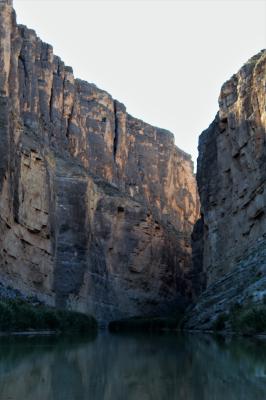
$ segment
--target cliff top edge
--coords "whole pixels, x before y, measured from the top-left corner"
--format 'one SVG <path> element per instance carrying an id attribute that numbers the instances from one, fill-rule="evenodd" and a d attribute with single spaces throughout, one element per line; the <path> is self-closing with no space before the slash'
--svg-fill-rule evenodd
<path id="1" fill-rule="evenodd" d="M 147 122 L 139 118 L 128 113 L 126 106 L 118 100 L 114 98 L 108 91 L 99 87 L 95 84 L 84 79 L 76 77 L 73 70 L 72 66 L 65 65 L 64 61 L 58 56 L 54 52 L 53 46 L 49 43 L 43 42 L 41 38 L 35 30 L 23 24 L 16 24 L 16 25 L 20 30 L 24 31 L 23 35 L 30 32 L 34 37 L 42 43 L 49 47 L 51 52 L 53 53 L 53 57 L 58 60 L 59 63 L 62 63 L 64 70 L 72 74 L 76 85 L 81 85 L 84 89 L 84 87 L 88 87 L 92 88 L 96 91 L 101 93 L 109 97 L 118 105 L 123 108 L 129 119 L 133 119 L 141 123 L 150 128 L 156 129 L 159 135 L 166 135 L 170 136 L 173 142 L 174 147 L 181 157 L 192 163 L 192 156 L 187 152 L 181 149 L 176 143 L 175 139 L 175 135 L 170 130 L 163 128 L 157 126 L 149 122 Z M 0 0 L 0 5 L 8 5 L 9 7 L 13 7 L 13 0 Z"/>

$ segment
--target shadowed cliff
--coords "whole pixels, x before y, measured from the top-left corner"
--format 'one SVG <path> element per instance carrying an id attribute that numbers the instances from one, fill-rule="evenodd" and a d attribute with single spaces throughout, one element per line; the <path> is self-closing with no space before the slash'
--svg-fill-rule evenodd
<path id="1" fill-rule="evenodd" d="M 266 152 L 266 51 L 263 50 L 252 58 L 234 75 L 222 87 L 219 99 L 219 111 L 210 127 L 201 134 L 199 141 L 199 151 L 197 175 L 198 188 L 201 202 L 201 234 L 194 237 L 194 252 L 201 264 L 197 266 L 207 280 L 207 290 L 199 299 L 196 306 L 189 315 L 188 328 L 211 329 L 218 317 L 224 328 L 242 315 L 251 324 L 251 317 L 255 319 L 255 312 L 262 317 L 266 296 Z M 259 325 L 266 330 L 266 320 Z"/>
<path id="2" fill-rule="evenodd" d="M 74 78 L 72 69 L 68 67 L 54 54 L 51 46 L 41 41 L 33 30 L 17 24 L 12 2 L 0 0 L 0 124 L 1 134 L 0 157 L 0 247 L 1 281 L 27 295 L 35 295 L 48 304 L 89 313 L 104 321 L 138 315 L 162 315 L 175 312 L 178 307 L 184 307 L 194 294 L 191 279 L 191 254 L 190 235 L 198 214 L 197 190 L 190 156 L 176 147 L 172 133 L 147 124 L 129 115 L 123 105 L 94 85 Z"/>

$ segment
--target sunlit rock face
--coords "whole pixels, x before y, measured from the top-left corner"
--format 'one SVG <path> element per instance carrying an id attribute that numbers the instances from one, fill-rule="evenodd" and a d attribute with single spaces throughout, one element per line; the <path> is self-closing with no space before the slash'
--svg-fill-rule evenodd
<path id="1" fill-rule="evenodd" d="M 247 62 L 232 78 L 223 85 L 219 99 L 219 111 L 215 119 L 208 129 L 201 134 L 199 141 L 199 152 L 197 177 L 202 213 L 201 221 L 203 234 L 201 242 L 203 270 L 204 276 L 207 280 L 207 291 L 203 296 L 196 308 L 191 326 L 201 326 L 210 327 L 214 316 L 221 311 L 227 311 L 231 305 L 238 303 L 242 304 L 262 301 L 266 293 L 266 110 L 266 51 L 262 51 Z M 199 248 L 199 240 L 194 243 Z"/>
<path id="2" fill-rule="evenodd" d="M 137 315 L 157 315 L 171 312 L 194 296 L 191 281 L 191 256 L 190 235 L 198 214 L 198 199 L 191 158 L 175 146 L 173 135 L 169 132 L 149 125 L 128 115 L 124 106 L 94 85 L 74 78 L 72 70 L 53 54 L 52 47 L 39 39 L 34 31 L 17 24 L 11 2 L 0 0 L 0 125 L 1 133 L 0 156 L 0 239 L 1 281 L 29 295 L 36 295 L 47 303 L 91 313 L 102 321 Z"/>

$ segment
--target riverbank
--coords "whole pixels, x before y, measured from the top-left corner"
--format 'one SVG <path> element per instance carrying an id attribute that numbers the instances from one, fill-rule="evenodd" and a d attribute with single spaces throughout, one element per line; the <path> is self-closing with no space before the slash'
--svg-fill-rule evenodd
<path id="1" fill-rule="evenodd" d="M 97 330 L 97 321 L 93 317 L 78 312 L 67 310 L 62 310 L 47 306 L 37 301 L 24 300 L 20 298 L 8 299 L 1 298 L 0 301 L 0 332 L 22 334 L 38 334 L 38 332 L 54 334 L 59 332 L 66 333 L 85 333 L 95 331 Z"/>
<path id="2" fill-rule="evenodd" d="M 266 336 L 266 305 L 264 304 L 254 305 L 244 306 L 237 305 L 233 307 L 226 313 L 220 313 L 214 320 L 210 328 L 202 329 L 186 327 L 186 315 L 181 315 L 173 317 L 138 317 L 114 321 L 109 324 L 109 330 L 112 332 L 133 332 L 144 331 L 148 332 L 169 331 L 181 331 L 216 334 L 227 336 L 253 336 L 265 338 Z"/>
<path id="3" fill-rule="evenodd" d="M 171 316 L 169 317 L 134 317 L 111 322 L 108 327 L 110 332 L 136 332 L 140 331 L 145 332 L 171 331 L 175 331 L 179 329 L 181 318 L 180 316 Z"/>

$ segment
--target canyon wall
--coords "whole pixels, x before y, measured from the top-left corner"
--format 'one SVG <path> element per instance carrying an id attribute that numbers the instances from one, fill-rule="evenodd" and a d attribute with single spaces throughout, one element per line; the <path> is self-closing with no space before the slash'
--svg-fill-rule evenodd
<path id="1" fill-rule="evenodd" d="M 74 78 L 72 69 L 64 65 L 60 58 L 54 55 L 52 47 L 39 39 L 34 31 L 16 23 L 16 17 L 10 0 L 0 0 L 0 126 L 1 134 L 0 157 L 0 277 L 2 284 L 19 290 L 26 295 L 36 295 L 48 304 L 66 307 L 92 314 L 102 322 L 137 315 L 161 315 L 173 312 L 182 307 L 193 297 L 190 235 L 194 224 L 198 217 L 198 199 L 191 158 L 174 145 L 174 136 L 169 132 L 149 125 L 129 115 L 124 105 L 115 100 L 107 93 L 94 85 Z"/>
<path id="2" fill-rule="evenodd" d="M 199 299 L 196 307 L 192 312 L 188 327 L 210 329 L 214 319 L 222 312 L 228 312 L 230 307 L 256 304 L 265 301 L 266 297 L 266 51 L 264 50 L 252 58 L 234 75 L 222 87 L 219 99 L 219 111 L 210 127 L 201 134 L 199 141 L 199 151 L 197 175 L 198 188 L 200 197 L 202 217 L 196 226 L 200 226 L 201 234 L 195 235 L 194 246 L 201 261 L 204 278 L 207 282 L 207 290 Z"/>

